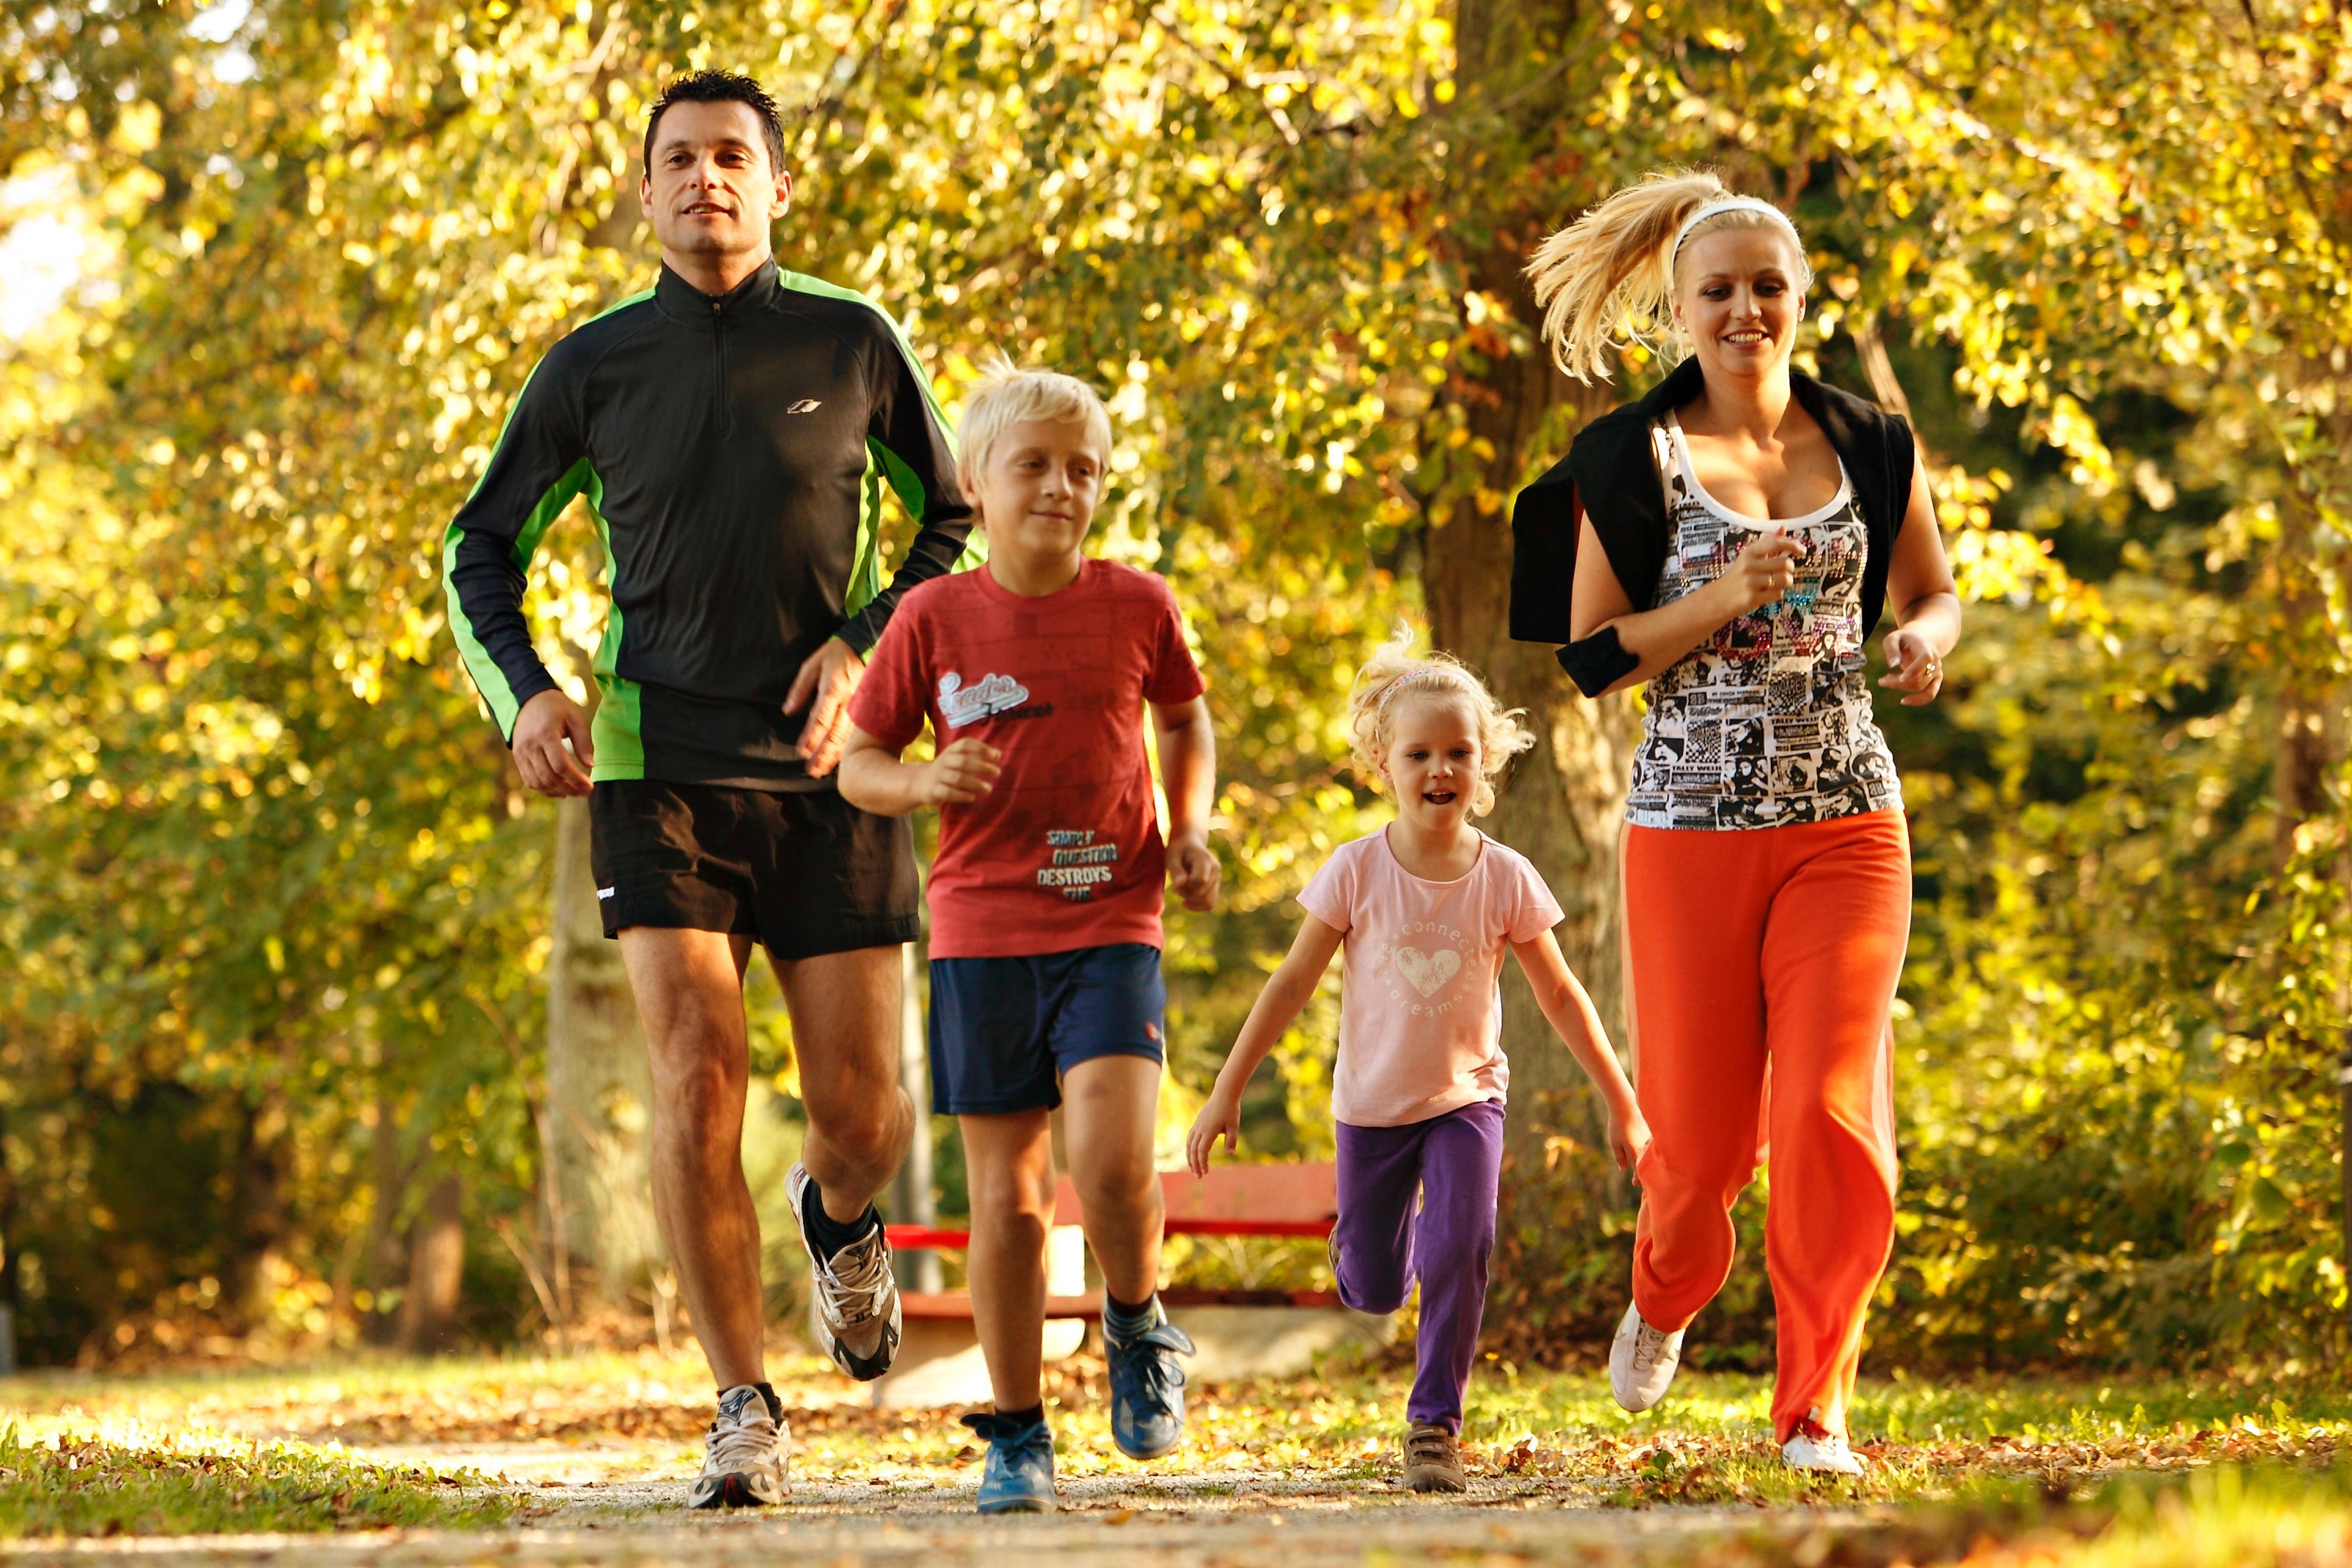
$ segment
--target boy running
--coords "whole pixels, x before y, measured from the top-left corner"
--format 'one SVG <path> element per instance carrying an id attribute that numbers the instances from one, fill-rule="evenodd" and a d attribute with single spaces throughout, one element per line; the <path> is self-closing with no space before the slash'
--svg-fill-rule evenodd
<path id="1" fill-rule="evenodd" d="M 1056 1188 L 1047 1113 L 1064 1103 L 1067 1154 L 1089 1241 L 1102 1271 L 1114 1440 L 1138 1460 L 1167 1454 L 1181 1439 L 1186 1335 L 1166 1321 L 1157 1298 L 1163 1205 L 1151 1154 L 1163 1052 L 1162 878 L 1190 910 L 1211 908 L 1222 876 L 1205 837 L 1215 789 L 1211 724 L 1173 595 L 1158 576 L 1082 554 L 1110 453 L 1109 416 L 1093 391 L 1071 377 L 1003 365 L 989 374 L 961 424 L 961 471 L 990 549 L 984 568 L 925 583 L 903 598 L 852 701 L 839 789 L 851 805 L 889 817 L 939 805 L 942 822 L 930 881 L 930 1048 L 935 1111 L 958 1116 L 966 1149 L 972 1226 L 968 1261 L 976 1327 L 992 1382 L 994 1410 L 963 1418 L 990 1443 L 977 1504 L 982 1513 L 1054 1510 L 1053 1440 L 1041 1406 L 1045 1249 Z M 1151 707 L 1171 822 L 1163 851 L 1139 718 Z M 938 745 L 934 761 L 912 765 L 898 759 L 929 721 Z"/>

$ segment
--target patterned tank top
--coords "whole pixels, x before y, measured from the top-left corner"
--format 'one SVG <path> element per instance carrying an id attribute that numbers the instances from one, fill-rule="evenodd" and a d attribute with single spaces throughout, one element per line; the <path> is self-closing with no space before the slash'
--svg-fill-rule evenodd
<path id="1" fill-rule="evenodd" d="M 1793 585 L 1780 598 L 1733 619 L 1648 683 L 1643 738 L 1636 754 L 1626 816 L 1633 825 L 1664 828 L 1744 829 L 1814 822 L 1900 806 L 1901 792 L 1890 752 L 1874 721 L 1867 681 L 1859 600 L 1868 538 L 1848 477 L 1831 503 L 1803 517 L 1765 522 L 1730 511 L 1698 485 L 1680 425 L 1672 416 L 1653 432 L 1661 474 L 1665 476 L 1672 541 L 1652 607 L 1665 605 L 1717 579 L 1754 536 L 1775 525 L 1805 546 Z"/>

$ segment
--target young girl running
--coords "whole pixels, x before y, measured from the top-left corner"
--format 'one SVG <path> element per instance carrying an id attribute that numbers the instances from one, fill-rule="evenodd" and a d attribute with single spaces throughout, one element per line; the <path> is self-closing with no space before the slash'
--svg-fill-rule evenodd
<path id="1" fill-rule="evenodd" d="M 1507 1065 L 1499 1045 L 1501 967 L 1506 948 L 1516 953 L 1542 1009 L 1607 1103 L 1611 1148 L 1622 1170 L 1641 1157 L 1650 1136 L 1589 996 L 1567 966 L 1551 931 L 1563 912 L 1528 860 L 1471 826 L 1495 804 L 1494 775 L 1536 739 L 1465 667 L 1444 655 L 1416 658 L 1402 638 L 1381 647 L 1360 675 L 1349 703 L 1354 753 L 1393 794 L 1399 815 L 1385 829 L 1339 847 L 1299 896 L 1307 916 L 1287 957 L 1267 982 L 1188 1138 L 1188 1160 L 1202 1173 L 1219 1138 L 1237 1148 L 1240 1097 L 1249 1078 L 1313 995 L 1336 950 L 1347 948 L 1334 1095 L 1339 1215 L 1329 1245 L 1339 1297 L 1354 1310 L 1383 1314 L 1400 1308 L 1416 1279 L 1423 1288 L 1416 1376 L 1408 1402 L 1403 1483 L 1416 1492 L 1465 1489 L 1457 1443 L 1494 1244 Z"/>

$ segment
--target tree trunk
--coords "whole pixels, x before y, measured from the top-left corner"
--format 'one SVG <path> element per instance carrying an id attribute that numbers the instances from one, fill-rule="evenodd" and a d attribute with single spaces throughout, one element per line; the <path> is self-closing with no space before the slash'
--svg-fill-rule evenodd
<path id="1" fill-rule="evenodd" d="M 268 1263 L 287 1236 L 289 1222 L 285 1191 L 287 1173 L 286 1126 L 282 1092 L 272 1089 L 258 1106 L 245 1106 L 239 1124 L 233 1174 L 232 1233 L 223 1295 L 232 1315 L 246 1329 L 259 1326 L 269 1315 Z"/>
<path id="2" fill-rule="evenodd" d="M 462 1185 L 455 1174 L 442 1176 L 428 1192 L 421 1212 L 409 1235 L 409 1282 L 402 1303 L 400 1347 L 412 1353 L 436 1353 L 450 1348 L 455 1340 L 464 1273 L 465 1240 L 462 1218 Z"/>
<path id="3" fill-rule="evenodd" d="M 1537 448 L 1564 403 L 1587 418 L 1617 401 L 1611 388 L 1582 389 L 1557 371 L 1540 350 L 1518 353 L 1501 331 L 1492 332 L 1442 394 L 1461 407 L 1481 469 L 1451 487 L 1457 498 L 1424 538 L 1423 581 L 1434 642 L 1478 669 L 1506 706 L 1523 708 L 1539 741 L 1503 784 L 1489 830 L 1536 864 L 1565 910 L 1560 945 L 1622 1047 L 1624 1038 L 1618 856 L 1634 725 L 1626 699 L 1585 700 L 1561 672 L 1551 647 L 1511 641 L 1506 617 L 1512 563 L 1510 501 L 1529 474 L 1560 454 Z M 1497 1279 L 1498 1310 L 1488 1318 L 1520 1349 L 1592 1325 L 1557 1318 L 1562 1272 L 1593 1262 L 1599 1214 L 1626 1205 L 1628 1190 L 1608 1159 L 1604 1113 L 1539 1011 L 1516 965 L 1506 966 L 1503 1041 L 1512 1069 Z M 1498 92 L 1520 123 L 1553 113 L 1559 83 L 1531 94 L 1509 85 L 1526 72 L 1538 35 L 1557 48 L 1575 8 L 1461 0 L 1456 8 L 1457 101 Z M 1514 184 L 1515 195 L 1485 205 L 1485 245 L 1462 258 L 1465 284 L 1531 326 L 1538 318 L 1522 270 L 1528 249 L 1576 209 L 1549 209 L 1559 194 L 1549 180 Z"/>
<path id="4" fill-rule="evenodd" d="M 553 1277 L 579 1282 L 607 1303 L 625 1300 L 659 1257 L 653 1221 L 646 1136 L 650 1110 L 650 1078 L 642 1029 L 616 942 L 604 938 L 591 860 L 589 803 L 583 797 L 558 804 L 551 948 L 548 968 L 547 1101 L 543 1193 Z M 559 1310 L 570 1311 L 570 1287 L 559 1290 Z"/>
<path id="5" fill-rule="evenodd" d="M 371 1178 L 373 1198 L 363 1276 L 370 1296 L 376 1301 L 370 1336 L 380 1341 L 394 1331 L 396 1319 L 381 1302 L 402 1275 L 405 1265 L 404 1241 L 398 1224 L 408 1173 L 399 1148 L 399 1130 L 395 1107 L 380 1079 L 371 1130 Z"/>

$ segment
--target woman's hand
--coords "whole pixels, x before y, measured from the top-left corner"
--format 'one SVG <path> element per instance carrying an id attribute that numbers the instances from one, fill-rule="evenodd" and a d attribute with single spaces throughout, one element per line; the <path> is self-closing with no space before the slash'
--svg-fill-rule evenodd
<path id="1" fill-rule="evenodd" d="M 1213 1089 L 1187 1136 L 1186 1152 L 1188 1164 L 1196 1177 L 1204 1175 L 1218 1138 L 1223 1137 L 1228 1154 L 1238 1151 L 1238 1094 L 1228 1095 L 1221 1085 Z"/>
<path id="2" fill-rule="evenodd" d="M 1940 692 L 1944 681 L 1941 654 L 1925 632 L 1907 626 L 1899 626 L 1888 633 L 1883 645 L 1890 670 L 1877 682 L 1881 687 L 1903 692 L 1902 705 L 1919 706 L 1933 702 Z"/>
<path id="3" fill-rule="evenodd" d="M 921 805 L 970 804 L 989 792 L 1001 771 L 1002 752 L 974 738 L 954 742 L 919 770 L 919 800 Z"/>
<path id="4" fill-rule="evenodd" d="M 1795 584 L 1795 562 L 1806 553 L 1805 547 L 1777 526 L 1751 539 L 1717 580 L 1731 606 L 1727 620 L 1773 602 Z"/>
<path id="5" fill-rule="evenodd" d="M 1629 1173 L 1633 1172 L 1652 1143 L 1652 1134 L 1637 1105 L 1630 1103 L 1611 1110 L 1607 1132 L 1612 1155 L 1619 1169 Z"/>

